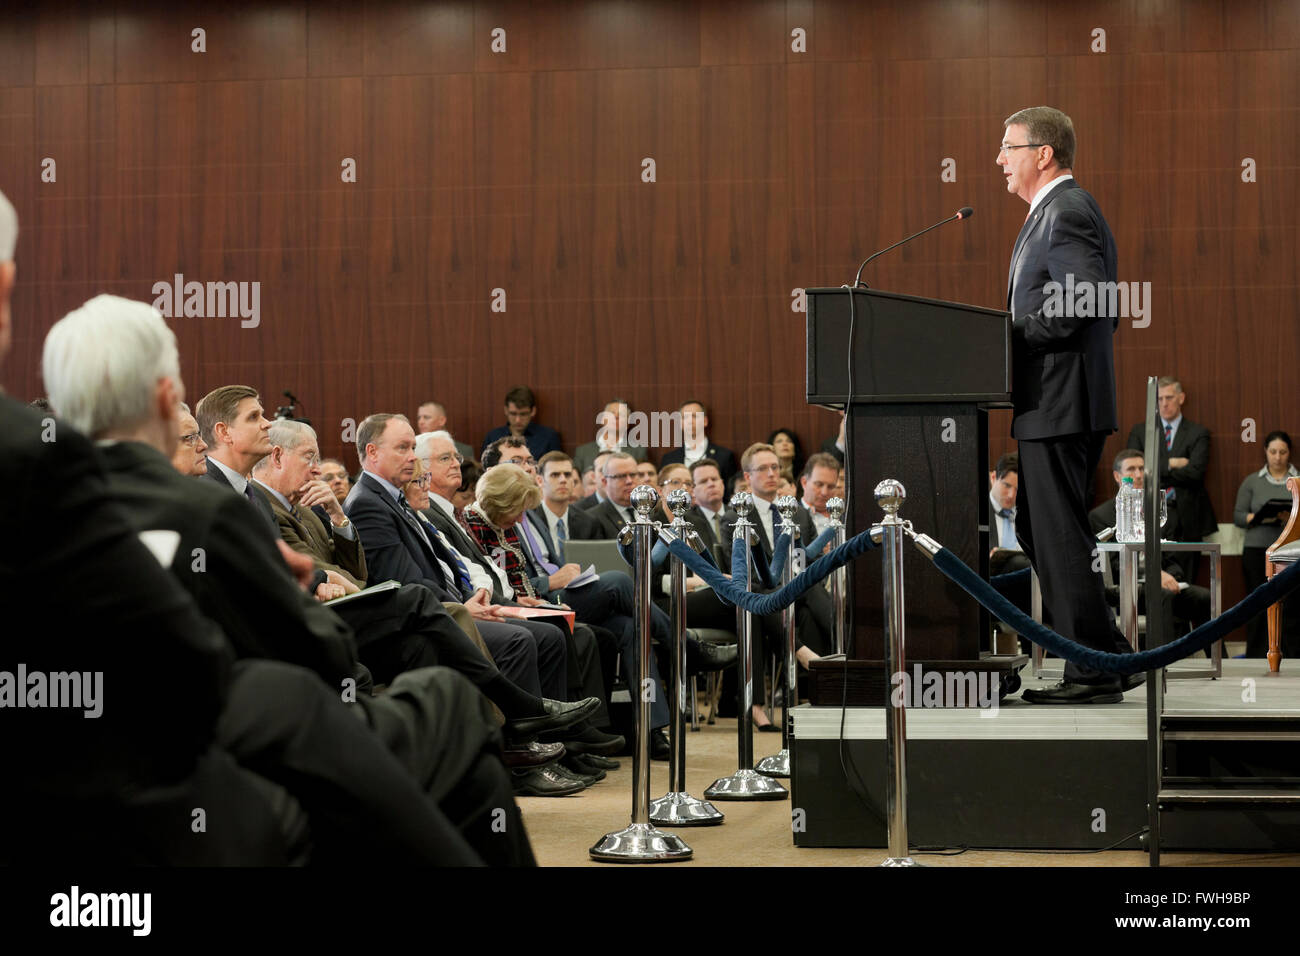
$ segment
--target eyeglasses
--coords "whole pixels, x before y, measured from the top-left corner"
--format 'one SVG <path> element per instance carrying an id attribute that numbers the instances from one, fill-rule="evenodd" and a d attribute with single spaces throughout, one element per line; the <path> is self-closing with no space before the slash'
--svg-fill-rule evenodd
<path id="1" fill-rule="evenodd" d="M 527 469 L 535 469 L 537 463 L 534 458 L 529 457 L 525 459 L 504 459 L 502 463 L 512 463 Z"/>
<path id="2" fill-rule="evenodd" d="M 179 441 L 183 444 L 191 447 L 197 444 L 201 438 L 201 434 L 198 432 L 194 432 L 179 436 Z"/>
<path id="3" fill-rule="evenodd" d="M 1006 144 L 1004 143 L 1000 145 L 999 154 L 1008 153 L 1011 151 L 1022 148 L 1036 148 L 1044 146 L 1049 144 L 1037 143 L 1015 144 Z"/>
<path id="4" fill-rule="evenodd" d="M 407 485 L 412 485 L 422 489 L 427 489 L 430 484 L 431 474 L 425 473 L 419 477 L 411 480 Z"/>
<path id="5" fill-rule="evenodd" d="M 432 460 L 434 463 L 445 466 L 449 464 L 454 460 L 457 464 L 464 464 L 464 457 L 458 453 L 445 453 Z"/>
<path id="6" fill-rule="evenodd" d="M 756 473 L 773 472 L 773 473 L 781 471 L 779 463 L 773 463 L 765 465 L 755 466 L 750 469 L 751 472 Z"/>
<path id="7" fill-rule="evenodd" d="M 687 489 L 693 489 L 694 485 L 694 482 L 688 479 L 671 479 L 663 483 L 665 487 L 681 487 Z"/>

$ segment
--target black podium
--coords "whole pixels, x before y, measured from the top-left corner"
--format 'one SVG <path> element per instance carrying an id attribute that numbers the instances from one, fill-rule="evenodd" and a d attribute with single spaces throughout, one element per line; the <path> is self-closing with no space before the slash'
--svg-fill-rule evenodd
<path id="1" fill-rule="evenodd" d="M 900 479 L 908 494 L 900 514 L 987 577 L 989 507 L 987 409 L 1011 407 L 1011 327 L 1008 313 L 961 304 L 864 289 L 829 288 L 807 290 L 807 402 L 847 411 L 852 456 L 848 478 L 849 506 L 845 518 L 848 537 L 868 528 L 883 516 L 871 491 L 885 477 Z M 976 666 L 990 631 L 988 612 L 946 578 L 909 543 L 904 564 L 907 661 Z M 879 558 L 871 554 L 850 564 L 849 593 L 854 612 L 849 657 L 873 664 L 883 661 L 881 564 Z M 854 332 L 850 351 L 851 307 Z"/>

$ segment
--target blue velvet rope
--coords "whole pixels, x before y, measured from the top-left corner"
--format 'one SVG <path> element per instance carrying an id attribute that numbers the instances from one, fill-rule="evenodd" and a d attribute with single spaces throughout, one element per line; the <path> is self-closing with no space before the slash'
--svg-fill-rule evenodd
<path id="1" fill-rule="evenodd" d="M 652 570 L 659 570 L 666 562 L 669 556 L 668 546 L 658 537 L 652 549 L 651 558 L 651 564 Z M 625 545 L 616 538 L 619 553 L 631 569 L 635 567 L 633 545 Z"/>
<path id="2" fill-rule="evenodd" d="M 719 572 L 681 541 L 674 541 L 669 550 L 692 571 L 712 587 L 716 595 L 726 603 L 760 615 L 776 612 L 791 604 L 835 570 L 864 553 L 877 547 L 871 539 L 869 531 L 864 531 L 816 561 L 784 587 L 769 594 L 753 594 Z M 736 556 L 737 547 L 733 552 L 733 577 L 742 581 L 745 570 L 744 558 Z"/>
<path id="3" fill-rule="evenodd" d="M 836 528 L 827 526 L 805 549 L 806 560 L 810 561 L 814 560 L 821 555 L 831 540 L 834 539 Z"/>
<path id="4" fill-rule="evenodd" d="M 1028 639 L 1060 657 L 1092 670 L 1123 675 L 1164 667 L 1214 643 L 1300 586 L 1300 564 L 1291 565 L 1216 618 L 1171 643 L 1140 652 L 1121 654 L 1101 652 L 1076 644 L 1035 621 L 998 592 L 945 547 L 934 556 L 935 566 L 996 616 Z"/>
<path id="5" fill-rule="evenodd" d="M 996 589 L 1001 590 L 1022 580 L 1028 578 L 1031 572 L 1031 568 L 1024 568 L 1014 571 L 992 576 L 989 583 Z"/>

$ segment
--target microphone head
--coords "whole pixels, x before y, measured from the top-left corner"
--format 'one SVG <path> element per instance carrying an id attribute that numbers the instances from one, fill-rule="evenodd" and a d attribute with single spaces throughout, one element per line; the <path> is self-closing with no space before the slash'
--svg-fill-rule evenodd
<path id="1" fill-rule="evenodd" d="M 967 206 L 961 208 L 956 215 L 957 220 L 964 220 L 972 217 L 974 211 L 972 207 Z"/>

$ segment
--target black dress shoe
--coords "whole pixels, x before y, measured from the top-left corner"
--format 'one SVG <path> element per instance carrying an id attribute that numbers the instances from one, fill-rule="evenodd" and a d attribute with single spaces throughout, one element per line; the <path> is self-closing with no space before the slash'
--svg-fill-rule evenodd
<path id="1" fill-rule="evenodd" d="M 545 744 L 536 742 L 522 743 L 508 743 L 503 749 L 502 758 L 504 764 L 509 768 L 541 766 L 559 758 L 566 752 L 562 743 Z"/>
<path id="2" fill-rule="evenodd" d="M 526 770 L 512 770 L 512 781 L 514 792 L 517 796 L 528 796 L 551 797 L 572 795 L 586 789 L 586 785 L 571 777 L 557 773 L 555 763 Z"/>
<path id="3" fill-rule="evenodd" d="M 612 734 L 607 734 L 593 727 L 588 727 L 581 733 L 564 741 L 566 747 L 571 753 L 606 755 L 616 754 L 623 750 L 626 744 L 625 738 L 620 735 Z"/>
<path id="4" fill-rule="evenodd" d="M 735 664 L 738 656 L 738 645 L 693 641 L 688 644 L 688 673 L 693 674 L 722 670 Z"/>
<path id="5" fill-rule="evenodd" d="M 1117 681 L 1098 684 L 1082 684 L 1062 681 L 1050 688 L 1037 690 L 1029 689 L 1022 692 L 1021 699 L 1028 703 L 1077 705 L 1090 704 L 1109 704 L 1122 702 L 1123 696 L 1119 682 Z"/>
<path id="6" fill-rule="evenodd" d="M 588 768 L 580 755 L 568 754 L 558 762 L 561 770 L 580 779 L 589 786 L 605 778 L 606 772 L 602 770 Z"/>
<path id="7" fill-rule="evenodd" d="M 773 722 L 762 725 L 755 725 L 755 729 L 760 732 L 780 732 L 781 728 Z"/>
<path id="8" fill-rule="evenodd" d="M 543 699 L 544 713 L 507 721 L 505 728 L 507 734 L 520 737 L 561 730 L 571 726 L 587 718 L 598 709 L 600 702 L 598 698 L 591 697 L 575 702 L 567 702 Z"/>
<path id="9" fill-rule="evenodd" d="M 659 728 L 651 731 L 650 736 L 650 747 L 652 760 L 669 760 L 671 749 L 666 728 Z"/>
<path id="10" fill-rule="evenodd" d="M 592 773 L 597 770 L 604 771 L 611 771 L 619 769 L 621 765 L 620 761 L 603 756 L 589 753 L 571 755 L 578 763 L 584 772 Z"/>
<path id="11" fill-rule="evenodd" d="M 1122 676 L 1121 683 L 1122 690 L 1127 691 L 1135 688 L 1144 684 L 1146 680 L 1146 674 L 1142 672 L 1133 673 L 1133 674 Z"/>

